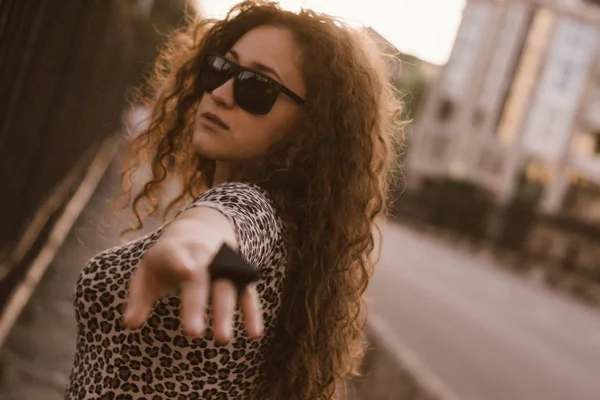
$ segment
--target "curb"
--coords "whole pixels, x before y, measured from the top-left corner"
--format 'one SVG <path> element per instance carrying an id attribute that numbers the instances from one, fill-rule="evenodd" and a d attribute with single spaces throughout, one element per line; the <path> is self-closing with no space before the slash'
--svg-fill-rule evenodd
<path id="1" fill-rule="evenodd" d="M 461 400 L 457 393 L 437 375 L 410 346 L 405 344 L 385 321 L 385 320 L 372 312 L 368 318 L 366 330 L 367 339 L 370 345 L 369 350 L 375 360 L 376 368 L 365 371 L 366 384 L 365 397 L 373 400 L 394 398 L 410 400 Z"/>

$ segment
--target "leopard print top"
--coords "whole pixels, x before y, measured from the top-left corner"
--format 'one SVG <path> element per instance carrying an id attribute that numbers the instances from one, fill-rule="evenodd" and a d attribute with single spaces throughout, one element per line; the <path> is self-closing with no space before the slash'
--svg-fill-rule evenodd
<path id="1" fill-rule="evenodd" d="M 160 236 L 167 223 L 151 233 L 124 245 L 111 248 L 96 255 L 84 266 L 77 283 L 74 303 L 78 328 L 76 354 L 65 399 L 252 399 L 268 342 L 271 337 L 279 308 L 286 261 L 286 254 L 282 237 L 282 225 L 266 192 L 256 186 L 244 183 L 226 183 L 208 190 L 180 211 L 196 206 L 211 207 L 219 210 L 234 224 L 239 243 L 241 255 L 262 273 L 257 285 L 263 309 L 265 334 L 261 340 L 250 340 L 245 332 L 240 314 L 236 310 L 233 341 L 224 346 L 215 344 L 210 328 L 203 338 L 192 338 L 184 334 L 180 322 L 180 299 L 176 296 L 167 297 L 158 302 L 151 315 L 140 329 L 133 331 L 121 328 L 120 321 L 127 291 L 127 285 L 139 260 Z M 210 320 L 210 309 L 206 313 Z"/>

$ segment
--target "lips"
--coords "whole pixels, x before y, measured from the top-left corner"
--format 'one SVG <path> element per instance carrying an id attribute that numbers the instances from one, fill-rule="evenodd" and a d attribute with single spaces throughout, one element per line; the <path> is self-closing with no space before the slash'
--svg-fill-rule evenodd
<path id="1" fill-rule="evenodd" d="M 223 122 L 223 120 L 218 117 L 218 116 L 214 114 L 209 112 L 202 113 L 202 117 L 211 122 L 215 124 L 223 129 L 228 130 L 229 126 Z"/>

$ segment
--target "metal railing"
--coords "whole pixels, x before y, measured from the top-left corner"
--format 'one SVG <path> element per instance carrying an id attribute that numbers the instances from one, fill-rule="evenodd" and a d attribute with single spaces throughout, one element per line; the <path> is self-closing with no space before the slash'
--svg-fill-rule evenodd
<path id="1" fill-rule="evenodd" d="M 27 262 L 26 256 L 44 236 L 45 232 L 77 184 L 77 168 L 89 161 L 102 140 L 118 128 L 125 103 L 125 90 L 131 79 L 131 18 L 127 10 L 131 3 L 114 0 L 79 0 L 71 1 L 33 0 L 0 0 L 0 182 L 2 189 L 0 204 L 0 306 L 4 297 L 18 281 L 24 272 L 17 264 Z M 14 249 L 24 236 L 28 236 L 27 249 L 19 248 L 20 257 L 14 258 Z"/>

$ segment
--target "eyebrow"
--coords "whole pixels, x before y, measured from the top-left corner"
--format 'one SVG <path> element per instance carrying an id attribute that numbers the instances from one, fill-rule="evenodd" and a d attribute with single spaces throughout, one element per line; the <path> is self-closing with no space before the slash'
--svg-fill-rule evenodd
<path id="1" fill-rule="evenodd" d="M 251 63 L 251 67 L 259 71 L 269 73 L 275 76 L 278 80 L 282 82 L 283 80 L 275 70 L 263 64 L 256 62 Z M 227 52 L 235 59 L 235 60 L 239 62 L 239 54 L 234 50 L 232 49 Z"/>

